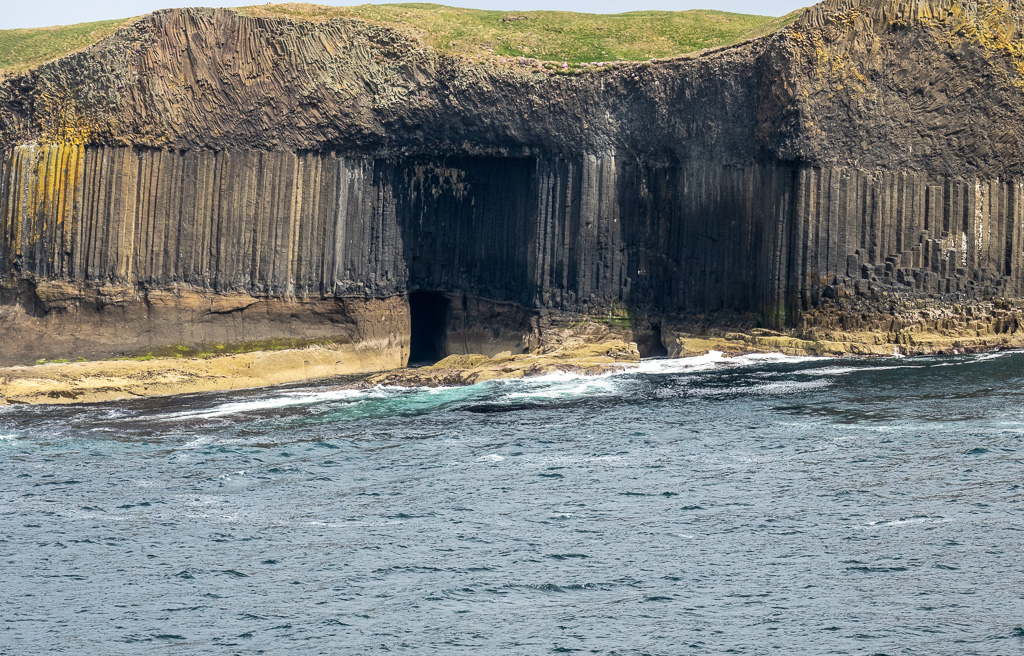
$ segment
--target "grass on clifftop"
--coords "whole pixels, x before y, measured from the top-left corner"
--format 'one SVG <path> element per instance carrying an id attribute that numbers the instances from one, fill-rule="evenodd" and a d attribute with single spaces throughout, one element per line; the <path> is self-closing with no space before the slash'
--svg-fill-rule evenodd
<path id="1" fill-rule="evenodd" d="M 519 56 L 551 61 L 584 62 L 662 58 L 735 43 L 773 32 L 793 22 L 802 10 L 780 18 L 732 13 L 713 10 L 665 11 L 641 11 L 618 14 L 591 14 L 555 11 L 496 11 L 456 8 L 433 4 L 399 4 L 334 7 L 310 4 L 291 3 L 244 7 L 239 11 L 250 16 L 287 17 L 296 20 L 321 21 L 339 17 L 360 19 L 392 27 L 411 35 L 432 48 L 449 54 Z"/>
<path id="2" fill-rule="evenodd" d="M 449 54 L 471 56 L 519 56 L 574 63 L 671 57 L 707 48 L 723 46 L 771 33 L 793 22 L 802 10 L 777 18 L 709 10 L 669 11 L 640 11 L 621 14 L 591 14 L 551 11 L 493 11 L 456 8 L 433 4 L 399 4 L 338 7 L 296 3 L 244 7 L 238 10 L 248 16 L 280 17 L 309 21 L 322 21 L 338 18 L 361 19 L 400 30 L 427 46 Z M 0 75 L 17 73 L 85 47 L 108 36 L 132 19 L 118 19 L 56 27 L 0 30 Z"/>
<path id="3" fill-rule="evenodd" d="M 0 30 L 0 73 L 17 73 L 88 46 L 112 34 L 118 27 L 127 22 L 124 18 L 64 26 L 20 29 Z"/>

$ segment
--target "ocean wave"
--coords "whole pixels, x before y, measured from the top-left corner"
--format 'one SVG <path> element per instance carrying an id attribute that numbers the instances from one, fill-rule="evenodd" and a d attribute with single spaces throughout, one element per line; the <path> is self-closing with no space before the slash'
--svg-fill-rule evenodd
<path id="1" fill-rule="evenodd" d="M 383 390 L 375 387 L 368 390 L 346 389 L 317 392 L 297 392 L 246 401 L 237 401 L 225 403 L 206 409 L 169 413 L 153 417 L 157 420 L 169 420 L 176 421 L 194 419 L 208 419 L 231 415 L 248 413 L 302 405 L 311 405 L 331 401 L 344 401 L 382 395 Z"/>
<path id="2" fill-rule="evenodd" d="M 969 360 L 971 362 L 982 362 L 1006 357 L 1022 351 L 1018 350 L 1006 350 L 1004 351 L 994 351 L 972 355 Z"/>
<path id="3" fill-rule="evenodd" d="M 687 390 L 680 395 L 684 396 L 708 397 L 738 395 L 783 395 L 822 389 L 830 387 L 833 383 L 826 379 L 809 381 L 785 381 L 762 383 L 746 386 L 732 386 L 717 388 L 697 388 Z"/>
<path id="4" fill-rule="evenodd" d="M 712 350 L 703 355 L 679 358 L 642 360 L 639 365 L 620 372 L 614 372 L 618 375 L 639 373 L 646 374 L 668 374 L 710 370 L 722 367 L 743 367 L 782 363 L 793 364 L 820 361 L 830 361 L 834 358 L 815 356 L 794 356 L 777 353 L 750 354 L 734 356 L 726 356 L 724 352 Z"/>
<path id="5" fill-rule="evenodd" d="M 560 399 L 568 397 L 599 396 L 615 393 L 617 389 L 615 383 L 606 379 L 599 378 L 592 380 L 585 376 L 577 377 L 555 382 L 549 381 L 543 381 L 538 385 L 534 380 L 522 381 L 532 387 L 540 387 L 528 391 L 510 392 L 504 395 L 505 399 L 512 400 L 535 399 Z"/>
<path id="6" fill-rule="evenodd" d="M 494 384 L 500 402 L 556 402 L 579 398 L 599 398 L 621 394 L 624 381 L 640 376 L 669 376 L 704 373 L 722 369 L 753 368 L 774 364 L 797 364 L 811 362 L 833 361 L 835 358 L 812 356 L 793 356 L 774 353 L 727 356 L 722 351 L 710 351 L 703 355 L 687 357 L 643 360 L 637 364 L 624 363 L 610 370 L 597 374 L 566 372 L 556 372 L 535 377 L 489 381 L 480 385 Z M 736 393 L 765 394 L 782 394 L 826 387 L 830 381 L 795 382 L 781 381 L 742 387 L 694 390 L 695 395 L 709 396 Z"/>
<path id="7" fill-rule="evenodd" d="M 208 436 L 201 436 L 194 438 L 182 446 L 182 448 L 187 449 L 193 449 L 201 447 L 212 443 L 212 438 Z"/>
<path id="8" fill-rule="evenodd" d="M 801 372 L 802 374 L 816 376 L 835 376 L 858 372 L 859 371 L 870 370 L 870 368 L 851 366 L 830 366 L 817 369 L 813 369 Z"/>
<path id="9" fill-rule="evenodd" d="M 624 364 L 598 374 L 566 372 L 556 372 L 528 378 L 487 381 L 498 386 L 496 390 L 502 402 L 532 402 L 561 401 L 580 398 L 599 398 L 620 393 L 623 380 L 638 376 L 666 376 L 705 372 L 723 368 L 745 367 L 784 362 L 803 362 L 829 359 L 773 354 L 761 354 L 727 357 L 721 351 L 711 351 L 703 355 L 682 358 L 643 360 L 638 364 Z"/>
<path id="10" fill-rule="evenodd" d="M 526 378 L 492 380 L 468 386 L 415 387 L 380 386 L 364 389 L 296 390 L 260 398 L 226 402 L 210 407 L 164 414 L 153 418 L 159 421 L 204 420 L 292 407 L 334 402 L 353 407 L 364 401 L 408 399 L 410 408 L 428 410 L 452 401 L 466 400 L 478 396 L 495 396 L 498 403 L 549 403 L 575 399 L 608 397 L 621 393 L 623 381 L 640 376 L 675 376 L 733 369 L 755 369 L 769 365 L 834 362 L 836 358 L 817 356 L 794 356 L 776 353 L 751 354 L 730 356 L 720 351 L 710 351 L 702 355 L 680 358 L 650 359 L 635 363 L 624 363 L 597 374 L 557 372 Z M 713 396 L 733 394 L 787 394 L 822 388 L 831 384 L 828 378 L 856 372 L 903 368 L 921 368 L 924 364 L 896 364 L 885 366 L 830 366 L 799 369 L 799 375 L 821 377 L 820 381 L 780 381 L 716 389 L 706 388 L 687 392 L 697 396 Z"/>
<path id="11" fill-rule="evenodd" d="M 818 376 L 836 376 L 859 372 L 872 372 L 902 369 L 916 369 L 925 368 L 930 365 L 922 364 L 906 364 L 880 365 L 872 363 L 861 366 L 834 366 L 804 370 L 798 372 L 803 375 Z M 887 358 L 887 360 L 891 360 L 895 358 Z"/>

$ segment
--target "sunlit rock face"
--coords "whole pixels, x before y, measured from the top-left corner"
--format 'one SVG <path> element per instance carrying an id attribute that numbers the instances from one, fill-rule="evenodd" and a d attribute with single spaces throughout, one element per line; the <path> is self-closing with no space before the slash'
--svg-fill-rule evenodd
<path id="1" fill-rule="evenodd" d="M 879 344 L 902 343 L 900 330 L 994 335 L 992 344 L 1016 331 L 1024 274 L 1023 52 L 1019 2 L 823 2 L 780 33 L 735 46 L 668 61 L 623 64 L 582 74 L 550 74 L 506 60 L 479 62 L 443 57 L 386 28 L 349 20 L 309 23 L 241 16 L 230 10 L 185 9 L 157 12 L 85 50 L 0 82 L 0 323 L 5 329 L 0 365 L 44 359 L 138 355 L 169 347 L 291 340 L 373 345 L 390 365 L 407 361 L 411 340 L 436 342 L 435 358 L 454 353 L 520 353 L 540 348 L 546 332 L 582 316 L 603 323 L 656 355 L 684 332 L 763 328 L 814 341 L 855 332 L 875 335 Z M 408 296 L 415 291 L 434 294 L 431 319 L 410 314 Z M 417 325 L 438 333 L 412 339 Z"/>

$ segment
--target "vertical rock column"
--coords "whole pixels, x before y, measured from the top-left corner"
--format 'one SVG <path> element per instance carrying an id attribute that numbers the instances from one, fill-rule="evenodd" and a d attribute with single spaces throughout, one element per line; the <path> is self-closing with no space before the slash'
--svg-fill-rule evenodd
<path id="1" fill-rule="evenodd" d="M 4 153 L 0 201 L 0 269 L 7 275 L 27 275 L 84 282 L 160 287 L 181 284 L 205 290 L 279 296 L 391 295 L 404 289 L 406 278 L 402 237 L 397 225 L 389 165 L 365 159 L 341 157 L 335 154 L 249 151 L 170 151 L 113 147 L 52 146 L 25 145 Z"/>
<path id="2" fill-rule="evenodd" d="M 837 168 L 802 168 L 799 173 L 795 230 L 799 237 L 792 269 L 799 284 L 790 288 L 798 295 L 804 310 L 817 304 L 825 286 L 844 285 L 861 294 L 873 288 L 920 297 L 953 300 L 981 300 L 1022 294 L 1022 274 L 1022 182 L 1015 180 L 943 177 L 914 172 L 865 171 Z"/>

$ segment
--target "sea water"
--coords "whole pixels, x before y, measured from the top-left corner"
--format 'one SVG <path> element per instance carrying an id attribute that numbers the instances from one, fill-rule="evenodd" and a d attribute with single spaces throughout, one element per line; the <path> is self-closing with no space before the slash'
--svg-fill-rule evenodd
<path id="1" fill-rule="evenodd" d="M 318 385 L 79 406 L 4 407 L 0 412 L 0 654 L 548 654 L 1019 654 L 1024 646 L 1024 352 L 973 356 L 855 360 L 755 356 L 646 361 L 639 369 L 597 377 L 560 375 L 455 388 L 350 390 L 336 381 Z"/>

